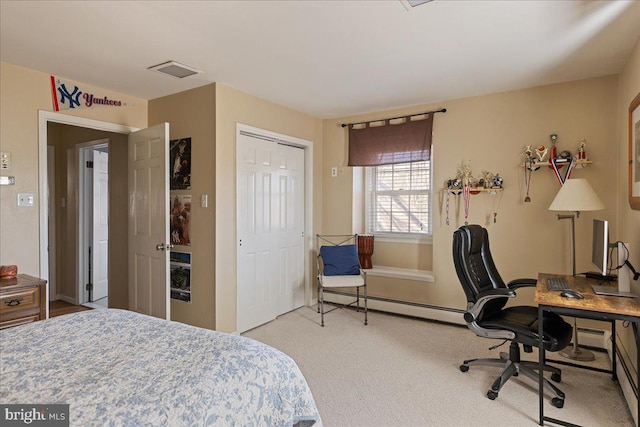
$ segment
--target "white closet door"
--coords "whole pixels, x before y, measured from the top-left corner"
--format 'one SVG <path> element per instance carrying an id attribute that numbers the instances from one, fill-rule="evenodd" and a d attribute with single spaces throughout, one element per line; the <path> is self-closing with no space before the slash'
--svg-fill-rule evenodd
<path id="1" fill-rule="evenodd" d="M 304 305 L 304 235 L 304 150 L 247 135 L 240 134 L 237 144 L 237 217 L 238 227 L 237 272 L 237 332 L 241 333 L 272 320 L 278 315 Z"/>
<path id="2" fill-rule="evenodd" d="M 304 228 L 304 149 L 283 145 L 279 145 L 277 150 L 278 168 L 277 172 L 278 196 L 277 229 L 278 233 L 277 244 L 278 267 L 276 285 L 277 315 L 282 314 L 302 306 L 304 302 L 304 238 L 303 234 Z"/>

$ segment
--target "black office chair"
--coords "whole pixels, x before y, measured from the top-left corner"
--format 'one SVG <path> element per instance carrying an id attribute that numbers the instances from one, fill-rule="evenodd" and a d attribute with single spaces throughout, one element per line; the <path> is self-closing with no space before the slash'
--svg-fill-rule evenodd
<path id="1" fill-rule="evenodd" d="M 538 383 L 539 362 L 521 361 L 519 344 L 523 345 L 524 351 L 530 353 L 533 346 L 537 347 L 539 342 L 538 323 L 538 308 L 533 306 L 516 306 L 504 308 L 508 299 L 516 296 L 515 289 L 522 287 L 535 287 L 536 279 L 517 279 L 505 284 L 497 271 L 491 256 L 487 230 L 478 225 L 464 225 L 454 231 L 453 242 L 453 258 L 458 277 L 466 295 L 468 303 L 464 318 L 469 328 L 479 337 L 510 340 L 509 354 L 501 352 L 500 359 L 466 359 L 460 367 L 461 372 L 467 372 L 470 366 L 476 365 L 502 367 L 504 369 L 500 376 L 496 379 L 487 393 L 487 397 L 492 400 L 496 399 L 501 388 L 511 376 L 516 376 L 521 373 Z M 572 326 L 563 320 L 558 314 L 545 312 L 543 345 L 546 351 L 558 351 L 569 345 L 572 335 Z M 563 408 L 565 394 L 544 377 L 544 387 L 555 395 L 551 402 L 556 408 Z M 556 367 L 545 365 L 543 370 L 552 372 L 551 379 L 556 382 L 561 382 L 561 371 Z"/>

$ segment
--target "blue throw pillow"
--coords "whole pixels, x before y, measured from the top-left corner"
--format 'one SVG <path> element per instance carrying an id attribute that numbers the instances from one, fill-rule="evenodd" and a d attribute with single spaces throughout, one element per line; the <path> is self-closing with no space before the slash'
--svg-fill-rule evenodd
<path id="1" fill-rule="evenodd" d="M 360 269 L 356 245 L 343 245 L 341 246 L 322 246 L 320 249 L 320 256 L 322 257 L 324 268 L 323 272 L 325 276 L 350 275 L 360 275 Z"/>

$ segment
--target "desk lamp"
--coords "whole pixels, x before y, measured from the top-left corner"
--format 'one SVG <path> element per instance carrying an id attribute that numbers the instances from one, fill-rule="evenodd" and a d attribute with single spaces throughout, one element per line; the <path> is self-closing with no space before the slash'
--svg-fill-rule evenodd
<path id="1" fill-rule="evenodd" d="M 554 199 L 548 209 L 552 211 L 560 211 L 571 212 L 571 214 L 557 214 L 557 220 L 570 219 L 570 237 L 571 241 L 570 252 L 572 263 L 572 275 L 576 276 L 575 245 L 575 219 L 579 217 L 580 211 L 593 211 L 606 209 L 605 207 L 586 179 L 567 179 L 564 183 Z M 560 352 L 561 356 L 574 360 L 581 361 L 590 361 L 595 359 L 595 355 L 591 352 L 587 350 L 581 350 L 578 345 L 576 320 L 574 317 L 573 340 L 573 349 L 570 351 L 564 351 Z"/>

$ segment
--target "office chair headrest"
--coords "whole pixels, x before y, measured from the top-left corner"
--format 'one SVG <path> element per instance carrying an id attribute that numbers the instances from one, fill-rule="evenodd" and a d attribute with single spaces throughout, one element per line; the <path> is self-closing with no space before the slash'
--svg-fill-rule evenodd
<path id="1" fill-rule="evenodd" d="M 483 245 L 487 238 L 487 231 L 479 225 L 474 224 L 470 225 L 465 225 L 458 228 L 464 233 L 464 236 L 467 241 L 467 246 L 470 254 L 476 254 L 481 253 Z"/>

